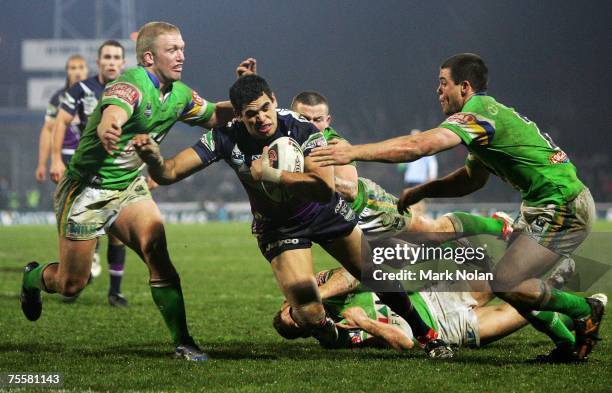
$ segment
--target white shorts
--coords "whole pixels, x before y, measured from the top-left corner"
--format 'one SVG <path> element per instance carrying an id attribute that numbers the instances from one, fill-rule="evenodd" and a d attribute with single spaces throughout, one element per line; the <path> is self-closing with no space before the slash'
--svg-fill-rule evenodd
<path id="1" fill-rule="evenodd" d="M 457 283 L 438 285 L 428 288 L 420 293 L 438 325 L 439 332 L 442 339 L 446 340 L 450 345 L 459 347 L 463 346 L 474 347 L 480 347 L 480 341 L 478 320 L 474 310 L 477 305 L 476 300 L 472 297 L 468 287 L 462 282 Z"/>

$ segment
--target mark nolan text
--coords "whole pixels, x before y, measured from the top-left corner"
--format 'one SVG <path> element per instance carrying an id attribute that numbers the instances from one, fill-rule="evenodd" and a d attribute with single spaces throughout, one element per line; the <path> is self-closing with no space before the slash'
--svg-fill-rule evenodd
<path id="1" fill-rule="evenodd" d="M 401 270 L 397 272 L 385 272 L 381 270 L 375 270 L 373 273 L 373 279 L 377 281 L 392 280 L 406 281 L 407 280 L 432 281 L 450 281 L 459 280 L 482 281 L 493 281 L 493 273 L 467 270 L 446 271 L 438 272 L 430 270 L 411 271 L 405 270 Z"/>

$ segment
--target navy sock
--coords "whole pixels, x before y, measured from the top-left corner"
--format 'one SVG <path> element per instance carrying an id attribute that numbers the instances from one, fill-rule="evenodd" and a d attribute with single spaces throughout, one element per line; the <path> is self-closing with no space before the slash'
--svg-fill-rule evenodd
<path id="1" fill-rule="evenodd" d="M 107 260 L 109 265 L 110 283 L 109 293 L 121 293 L 120 289 L 124 268 L 126 251 L 124 244 L 118 245 L 113 245 L 109 243 L 108 246 L 107 256 Z"/>

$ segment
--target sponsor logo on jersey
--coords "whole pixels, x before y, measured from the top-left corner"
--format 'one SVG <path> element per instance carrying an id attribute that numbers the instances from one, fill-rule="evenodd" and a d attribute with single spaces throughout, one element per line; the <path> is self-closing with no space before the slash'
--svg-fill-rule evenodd
<path id="1" fill-rule="evenodd" d="M 474 115 L 467 113 L 456 113 L 446 119 L 445 123 L 458 124 L 467 124 L 472 123 L 476 121 L 476 117 Z"/>
<path id="2" fill-rule="evenodd" d="M 214 140 L 213 131 L 209 131 L 203 135 L 202 136 L 200 140 L 211 152 L 215 152 L 215 144 Z"/>
<path id="3" fill-rule="evenodd" d="M 554 164 L 565 163 L 569 162 L 569 159 L 567 155 L 564 151 L 560 150 L 550 156 L 549 159 L 550 163 Z"/>
<path id="4" fill-rule="evenodd" d="M 196 105 L 202 107 L 200 106 L 204 106 L 205 102 L 198 94 L 194 89 L 192 92 L 192 100 L 195 104 Z"/>
<path id="5" fill-rule="evenodd" d="M 152 113 L 152 106 L 151 102 L 148 102 L 145 109 L 144 113 L 145 117 L 151 117 Z"/>
<path id="6" fill-rule="evenodd" d="M 140 94 L 137 88 L 131 84 L 124 82 L 118 82 L 106 88 L 104 92 L 104 98 L 117 98 L 125 102 L 131 106 L 134 106 L 138 99 Z"/>
<path id="7" fill-rule="evenodd" d="M 240 166 L 244 164 L 244 155 L 240 150 L 237 145 L 235 145 L 231 153 L 231 160 L 232 164 L 236 166 Z"/>

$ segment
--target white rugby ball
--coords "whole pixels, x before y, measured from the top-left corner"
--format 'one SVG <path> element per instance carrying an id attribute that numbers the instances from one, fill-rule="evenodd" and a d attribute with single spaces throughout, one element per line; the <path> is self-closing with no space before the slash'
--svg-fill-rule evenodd
<path id="1" fill-rule="evenodd" d="M 282 137 L 273 141 L 269 146 L 268 154 L 271 167 L 277 169 L 289 172 L 304 172 L 304 157 L 300 144 L 290 137 Z M 281 202 L 290 199 L 291 195 L 286 191 L 282 185 L 266 182 L 262 182 L 262 187 L 267 196 L 271 199 L 277 202 Z"/>

